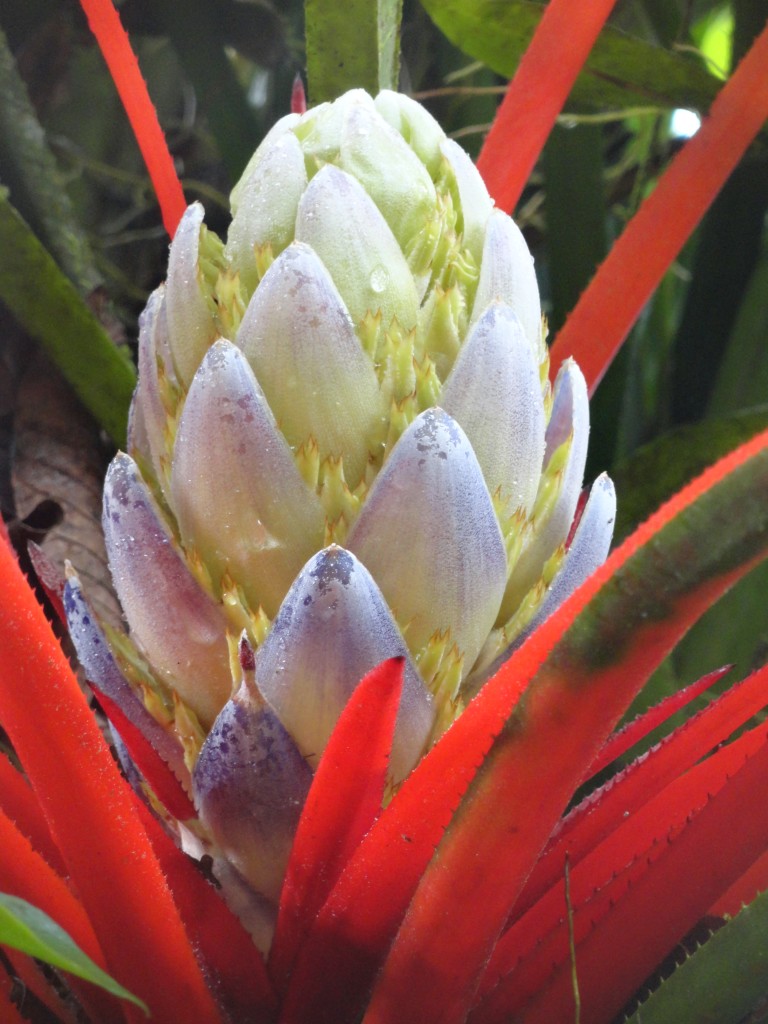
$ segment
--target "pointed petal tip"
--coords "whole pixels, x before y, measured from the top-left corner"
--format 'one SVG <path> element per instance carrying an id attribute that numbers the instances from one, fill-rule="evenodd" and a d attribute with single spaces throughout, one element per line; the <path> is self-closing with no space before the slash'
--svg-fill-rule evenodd
<path id="1" fill-rule="evenodd" d="M 479 651 L 496 616 L 507 577 L 507 561 L 503 538 L 481 467 L 461 426 L 444 410 L 436 406 L 420 414 L 401 436 L 376 480 L 349 537 L 348 544 L 373 575 L 391 607 L 396 609 L 400 622 L 408 627 L 406 637 L 414 654 L 436 633 L 450 629 L 452 638 L 470 666 Z M 402 494 L 409 494 L 409 516 L 420 529 L 402 530 Z"/>
<path id="2" fill-rule="evenodd" d="M 407 658 L 406 677 L 395 740 L 392 764 L 392 775 L 399 781 L 410 770 L 423 749 L 435 716 L 432 701 L 408 654 L 402 636 L 383 597 L 370 573 L 351 551 L 333 544 L 310 558 L 289 591 L 267 637 L 257 655 L 257 677 L 265 695 L 300 746 L 315 762 L 324 748 L 338 718 L 359 681 L 386 658 L 399 655 Z"/>

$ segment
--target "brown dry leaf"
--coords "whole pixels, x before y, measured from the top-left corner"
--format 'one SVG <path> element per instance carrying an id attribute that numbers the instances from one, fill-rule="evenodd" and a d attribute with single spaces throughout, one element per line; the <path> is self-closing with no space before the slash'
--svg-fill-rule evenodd
<path id="1" fill-rule="evenodd" d="M 42 353 L 37 353 L 26 368 L 17 394 L 14 421 L 15 448 L 12 467 L 12 478 L 17 520 L 25 524 L 29 538 L 37 542 L 51 561 L 63 572 L 65 560 L 69 560 L 79 575 L 88 596 L 103 622 L 121 625 L 120 609 L 112 590 L 100 523 L 102 482 L 108 456 L 100 440 L 97 426 L 83 409 L 65 381 Z"/>

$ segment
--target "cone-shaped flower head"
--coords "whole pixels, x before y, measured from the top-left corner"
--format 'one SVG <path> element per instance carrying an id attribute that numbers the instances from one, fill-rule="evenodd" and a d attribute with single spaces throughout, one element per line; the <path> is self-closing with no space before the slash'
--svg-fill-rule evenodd
<path id="1" fill-rule="evenodd" d="M 172 243 L 167 282 L 151 297 L 140 324 L 140 379 L 132 410 L 129 450 L 112 463 L 105 492 L 104 525 L 114 581 L 129 626 L 129 638 L 110 635 L 114 656 L 147 709 L 182 746 L 190 774 L 187 783 L 200 818 L 184 830 L 265 902 L 276 900 L 291 836 L 311 775 L 337 718 L 360 678 L 388 656 L 406 656 L 405 681 L 391 764 L 391 786 L 399 783 L 506 651 L 606 558 L 615 507 L 611 481 L 601 480 L 576 530 L 571 530 L 582 485 L 588 429 L 587 391 L 577 366 L 567 363 L 550 395 L 546 346 L 533 261 L 518 227 L 494 206 L 469 158 L 416 102 L 387 91 L 373 99 L 359 91 L 279 122 L 262 142 L 232 195 L 233 217 L 225 243 L 204 227 L 202 207 L 190 206 Z"/>

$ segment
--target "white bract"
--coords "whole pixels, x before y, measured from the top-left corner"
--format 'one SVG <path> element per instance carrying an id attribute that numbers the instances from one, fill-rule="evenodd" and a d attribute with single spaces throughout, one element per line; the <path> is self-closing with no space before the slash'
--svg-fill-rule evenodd
<path id="1" fill-rule="evenodd" d="M 340 713 L 363 675 L 389 656 L 406 657 L 405 683 L 390 768 L 390 788 L 398 785 L 497 664 L 607 556 L 616 501 L 607 477 L 594 487 L 569 545 L 586 459 L 588 412 L 585 382 L 575 364 L 565 364 L 552 393 L 534 265 L 518 226 L 494 205 L 470 160 L 422 108 L 402 95 L 353 92 L 304 114 L 285 117 L 268 134 L 232 195 L 233 218 L 225 244 L 205 228 L 200 205 L 189 207 L 172 244 L 167 282 L 152 295 L 141 321 L 138 386 L 133 404 L 128 454 L 118 455 L 108 473 L 104 499 L 104 526 L 113 578 L 128 623 L 128 637 L 94 633 L 75 580 L 69 583 L 72 632 L 97 686 L 109 691 L 193 799 L 198 818 L 174 824 L 188 849 L 207 852 L 240 913 L 264 946 L 298 816 L 315 768 Z"/>

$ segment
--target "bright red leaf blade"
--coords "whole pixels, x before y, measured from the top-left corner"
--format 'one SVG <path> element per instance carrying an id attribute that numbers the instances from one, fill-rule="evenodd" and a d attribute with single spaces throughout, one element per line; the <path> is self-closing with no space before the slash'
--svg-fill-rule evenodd
<path id="1" fill-rule="evenodd" d="M 44 911 L 71 936 L 78 946 L 99 966 L 104 970 L 105 958 L 86 913 L 63 879 L 43 859 L 4 811 L 0 811 L 0 847 L 4 853 L 0 861 L 0 891 L 23 899 Z M 125 1020 L 123 1009 L 117 1000 L 106 993 L 89 985 L 74 982 L 87 1010 L 96 1019 L 118 1023 Z M 36 983 L 34 991 L 40 991 Z"/>
<path id="2" fill-rule="evenodd" d="M 649 753 L 582 802 L 563 822 L 559 837 L 548 848 L 514 907 L 513 919 L 492 954 L 479 991 L 485 1000 L 480 1018 L 494 1007 L 502 1014 L 511 1013 L 514 1000 L 523 1001 L 551 971 L 552 955 L 544 946 L 543 937 L 562 924 L 564 900 L 563 870 L 567 856 L 574 895 L 581 877 L 596 889 L 641 856 L 659 829 L 668 830 L 706 803 L 706 797 L 748 752 L 758 750 L 764 738 L 755 730 L 740 749 L 737 742 L 707 762 L 707 770 L 698 774 L 693 765 L 710 750 L 725 739 L 768 702 L 768 668 L 720 698 Z M 512 978 L 525 956 L 544 962 L 538 977 L 532 967 Z M 567 936 L 559 935 L 560 948 L 568 946 Z M 615 900 L 612 890 L 606 898 Z"/>
<path id="3" fill-rule="evenodd" d="M 514 902 L 547 839 L 599 749 L 641 685 L 675 640 L 665 628 L 665 617 L 690 625 L 723 591 L 768 553 L 768 435 L 764 434 L 727 457 L 687 487 L 623 544 L 600 570 L 527 641 L 495 678 L 511 673 L 526 681 L 536 677 L 482 764 L 417 889 L 380 978 L 365 1022 L 385 1022 L 397 1006 L 403 1024 L 422 1021 L 428 1012 L 446 1024 L 464 1020 L 481 973 Z M 591 597 L 589 615 L 560 637 Z M 746 515 L 736 526 L 735 508 Z M 737 540 L 739 526 L 745 527 L 745 535 Z M 451 941 L 460 930 L 462 944 Z"/>
<path id="4" fill-rule="evenodd" d="M 278 987 L 283 990 L 298 948 L 350 857 L 372 825 L 381 808 L 395 724 L 403 683 L 404 660 L 398 658 L 388 660 L 368 674 L 358 685 L 339 719 L 322 756 L 304 807 L 294 841 L 282 891 L 275 937 L 270 954 L 270 971 Z"/>
<path id="5" fill-rule="evenodd" d="M 81 0 L 81 4 L 119 94 L 149 173 L 160 207 L 166 231 L 172 239 L 187 204 L 161 127 L 136 58 L 112 0 Z"/>
<path id="6" fill-rule="evenodd" d="M 714 901 L 768 846 L 768 809 L 763 798 L 768 781 L 768 746 L 763 725 L 761 745 L 679 833 L 665 844 L 651 868 L 640 874 L 579 945 L 578 963 L 583 1024 L 597 1024 L 613 1018 L 664 956 L 705 913 Z M 572 1006 L 570 964 L 563 964 L 519 1018 L 525 1024 L 546 1024 L 559 1019 L 564 1006 Z M 728 755 L 729 747 L 719 753 Z"/>
<path id="7" fill-rule="evenodd" d="M 747 551 L 764 542 L 768 480 L 768 431 L 737 450 L 693 482 L 641 527 L 571 599 L 542 626 L 487 685 L 410 776 L 358 849 L 323 909 L 299 957 L 286 1002 L 285 1022 L 338 1022 L 356 1019 L 381 957 L 390 944 L 415 889 L 458 802 L 526 686 L 579 613 L 605 584 L 612 608 L 601 610 L 605 622 L 617 626 L 612 649 L 618 658 L 623 645 L 630 652 L 614 669 L 623 679 L 624 697 L 596 707 L 606 718 L 590 742 L 586 762 L 593 760 L 616 720 L 644 679 L 642 668 L 655 667 L 694 620 L 748 565 Z M 702 558 L 736 558 L 740 563 L 731 574 L 713 571 L 717 563 L 690 565 L 690 535 L 700 537 L 703 528 L 712 528 L 723 547 L 702 543 Z M 438 983 L 425 975 L 406 984 L 407 999 L 399 993 L 398 1014 L 413 1003 L 416 991 L 431 999 Z M 583 629 L 584 639 L 579 654 L 590 673 L 591 637 L 602 619 L 596 614 Z M 582 763 L 572 789 L 557 799 L 548 828 L 549 832 L 588 767 Z M 477 907 L 473 905 L 452 932 L 474 930 Z M 497 830 L 486 823 L 469 828 L 466 841 L 482 832 L 481 841 Z M 644 553 L 634 577 L 623 568 L 642 548 Z M 456 868 L 460 877 L 471 853 L 462 852 Z M 750 514 L 734 518 L 733 503 L 740 502 Z M 477 936 L 492 936 L 494 930 L 478 922 Z M 479 860 L 467 877 L 486 872 Z M 671 541 L 658 542 L 665 528 L 671 529 Z M 658 600 L 657 589 L 667 587 L 671 596 Z M 489 884 L 498 876 L 491 867 L 484 881 Z M 732 524 L 736 518 L 737 531 L 723 529 L 723 521 Z M 509 848 L 505 831 L 502 844 L 505 857 Z M 333 944 L 326 940 L 331 931 L 337 936 Z M 551 763 L 550 752 L 537 754 Z M 456 894 L 465 887 L 459 878 Z M 505 919 L 511 899 L 500 916 Z M 604 679 L 609 693 L 614 684 Z"/>
<path id="8" fill-rule="evenodd" d="M 119 772 L 68 663 L 27 582 L 6 545 L 0 545 L 0 718 L 40 803 L 52 835 L 64 859 L 106 957 L 109 972 L 151 1007 L 158 1021 L 173 1021 L 180 1005 L 189 1006 L 189 1015 L 201 1024 L 218 1023 L 219 1016 L 206 987 L 157 860 L 135 810 L 134 797 Z M 99 870 L 94 870 L 94 853 L 97 849 Z"/>
<path id="9" fill-rule="evenodd" d="M 574 83 L 614 5 L 616 0 L 593 0 L 588 4 L 579 4 L 569 0 L 550 0 L 495 117 L 478 158 L 477 166 L 496 205 L 508 212 L 512 212 Z"/>
<path id="10" fill-rule="evenodd" d="M 673 715 L 684 708 L 722 678 L 731 668 L 726 667 L 707 674 L 696 682 L 672 694 L 618 731 L 606 742 L 594 764 L 590 766 L 590 775 L 594 776 L 666 722 Z"/>
<path id="11" fill-rule="evenodd" d="M 29 839 L 34 849 L 38 851 L 52 868 L 61 876 L 66 875 L 66 867 L 52 838 L 36 797 L 24 776 L 10 762 L 6 756 L 0 754 L 0 807 L 16 825 L 24 836 Z"/>
<path id="12" fill-rule="evenodd" d="M 761 670 L 723 695 L 681 726 L 648 754 L 634 762 L 585 799 L 560 821 L 548 846 L 532 873 L 514 909 L 516 918 L 541 898 L 546 889 L 560 880 L 566 851 L 572 866 L 576 866 L 583 857 L 619 826 L 625 815 L 634 813 L 718 744 L 722 742 L 768 704 L 768 670 Z"/>
<path id="13" fill-rule="evenodd" d="M 554 376 L 565 359 L 576 358 L 592 394 L 650 296 L 768 117 L 768 28 L 767 24 L 728 82 L 723 87 L 697 134 L 684 145 L 625 229 L 571 313 L 551 348 L 551 372 Z"/>

